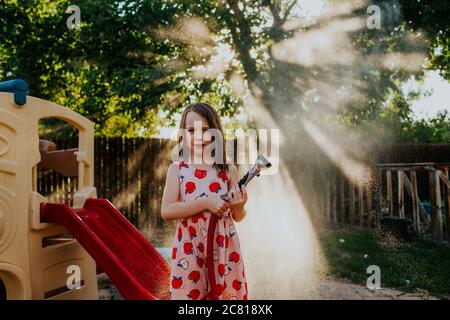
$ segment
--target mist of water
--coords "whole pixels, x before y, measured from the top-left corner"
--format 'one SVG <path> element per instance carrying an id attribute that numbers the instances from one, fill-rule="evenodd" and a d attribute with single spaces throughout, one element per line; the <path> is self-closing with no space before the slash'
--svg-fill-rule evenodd
<path id="1" fill-rule="evenodd" d="M 314 284 L 326 272 L 326 264 L 321 251 L 316 231 L 310 219 L 310 214 L 305 207 L 302 199 L 298 194 L 291 178 L 284 165 L 279 164 L 279 174 L 262 176 L 248 185 L 249 200 L 246 206 L 248 215 L 242 222 L 237 224 L 246 268 L 247 280 L 249 284 L 249 296 L 253 299 L 290 299 L 313 298 L 317 295 Z"/>
<path id="2" fill-rule="evenodd" d="M 316 282 L 324 276 L 327 266 L 320 247 L 315 221 L 322 217 L 321 205 L 328 167 L 332 164 L 351 180 L 359 184 L 365 184 L 370 180 L 366 158 L 378 138 L 345 127 L 338 121 L 338 114 L 351 104 L 365 103 L 370 85 L 361 75 L 369 69 L 378 72 L 388 70 L 419 71 L 426 55 L 418 43 L 422 40 L 408 33 L 402 41 L 406 50 L 384 53 L 381 45 L 374 45 L 369 53 L 362 53 L 355 44 L 352 35 L 366 28 L 366 20 L 360 13 L 369 5 L 369 1 L 338 1 L 325 8 L 322 14 L 313 20 L 303 19 L 288 20 L 282 28 L 286 30 L 302 29 L 289 38 L 274 44 L 270 49 L 271 56 L 278 69 L 274 83 L 280 86 L 274 89 L 269 106 L 264 90 L 255 83 L 248 83 L 238 71 L 234 70 L 229 81 L 235 94 L 241 99 L 250 118 L 257 127 L 266 129 L 277 128 L 281 129 L 279 172 L 275 175 L 262 176 L 248 186 L 249 200 L 246 206 L 248 214 L 244 221 L 237 224 L 239 232 L 251 298 L 286 299 L 311 298 L 318 297 Z M 388 24 L 399 19 L 398 5 L 386 8 L 383 22 Z M 225 70 L 230 61 L 222 58 L 221 62 L 211 61 L 210 70 Z M 197 21 L 193 24 L 206 37 L 205 29 Z M 196 71 L 196 77 L 207 77 L 204 73 Z M 296 68 L 302 72 L 297 75 L 291 71 Z"/>

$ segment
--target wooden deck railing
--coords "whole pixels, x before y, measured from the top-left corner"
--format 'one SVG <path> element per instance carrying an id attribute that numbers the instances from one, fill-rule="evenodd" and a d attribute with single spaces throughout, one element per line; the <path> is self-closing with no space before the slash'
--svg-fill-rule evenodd
<path id="1" fill-rule="evenodd" d="M 450 184 L 449 175 L 450 163 L 428 163 L 389 163 L 376 165 L 371 168 L 368 181 L 362 184 L 353 181 L 341 174 L 337 174 L 331 179 L 325 199 L 326 216 L 328 221 L 333 224 L 344 224 L 357 225 L 361 227 L 380 225 L 381 219 L 389 217 L 390 218 L 408 219 L 412 222 L 415 232 L 419 235 L 429 233 L 437 243 L 446 240 L 450 240 Z M 428 200 L 431 204 L 431 214 L 428 213 L 424 206 L 424 200 Z M 421 176 L 420 182 L 417 176 L 420 172 Z"/>

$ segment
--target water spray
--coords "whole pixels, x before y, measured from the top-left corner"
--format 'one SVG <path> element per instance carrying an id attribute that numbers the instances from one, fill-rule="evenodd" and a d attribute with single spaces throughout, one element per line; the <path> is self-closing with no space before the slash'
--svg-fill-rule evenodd
<path id="1" fill-rule="evenodd" d="M 216 291 L 216 280 L 214 270 L 213 248 L 214 242 L 214 234 L 217 223 L 217 215 L 212 215 L 208 226 L 207 249 L 206 264 L 207 272 L 211 290 L 211 299 L 218 300 L 218 295 Z M 250 181 L 254 178 L 260 176 L 261 171 L 269 168 L 273 165 L 261 154 L 256 159 L 255 163 L 239 181 L 238 184 L 240 191 L 242 186 L 247 186 Z M 221 199 L 228 202 L 230 201 L 228 193 L 221 196 Z"/>

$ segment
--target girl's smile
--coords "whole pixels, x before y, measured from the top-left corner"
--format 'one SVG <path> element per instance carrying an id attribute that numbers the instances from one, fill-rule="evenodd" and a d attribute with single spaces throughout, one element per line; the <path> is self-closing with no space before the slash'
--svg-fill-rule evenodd
<path id="1" fill-rule="evenodd" d="M 207 119 L 195 112 L 190 112 L 186 116 L 187 141 L 187 145 L 190 146 L 191 152 L 198 153 L 202 153 L 208 145 L 212 142 L 210 136 L 207 131 L 210 128 Z M 202 132 L 196 132 L 196 130 L 201 131 Z"/>

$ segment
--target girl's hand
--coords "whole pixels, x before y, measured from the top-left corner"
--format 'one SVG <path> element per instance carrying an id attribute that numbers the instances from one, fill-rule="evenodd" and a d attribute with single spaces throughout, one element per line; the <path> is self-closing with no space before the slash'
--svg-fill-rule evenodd
<path id="1" fill-rule="evenodd" d="M 228 194 L 230 201 L 228 204 L 231 208 L 239 210 L 243 209 L 244 206 L 247 201 L 247 193 L 246 189 L 244 185 L 242 185 L 240 189 L 237 184 L 233 187 L 232 187 Z"/>
<path id="2" fill-rule="evenodd" d="M 218 217 L 219 219 L 222 218 L 223 214 L 228 210 L 228 203 L 223 200 L 217 197 L 208 197 L 210 198 L 205 198 L 207 210 Z"/>

